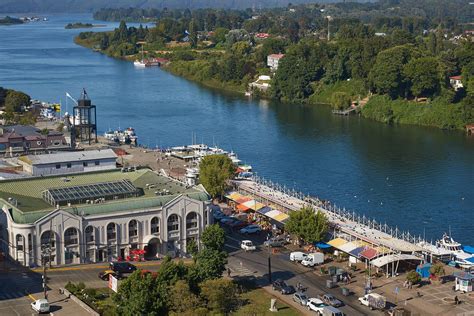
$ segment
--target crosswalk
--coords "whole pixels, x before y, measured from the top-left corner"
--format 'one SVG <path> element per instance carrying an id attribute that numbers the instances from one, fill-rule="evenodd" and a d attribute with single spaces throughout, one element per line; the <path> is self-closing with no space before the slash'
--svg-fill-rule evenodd
<path id="1" fill-rule="evenodd" d="M 42 281 L 41 277 L 35 276 L 26 273 L 22 273 L 14 276 L 6 274 L 4 275 L 0 275 L 0 301 L 15 299 L 26 296 L 30 293 L 36 293 L 42 291 Z"/>

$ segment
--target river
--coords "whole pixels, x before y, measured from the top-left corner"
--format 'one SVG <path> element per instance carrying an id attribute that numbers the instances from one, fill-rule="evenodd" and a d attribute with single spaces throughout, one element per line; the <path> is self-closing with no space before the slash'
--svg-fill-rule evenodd
<path id="1" fill-rule="evenodd" d="M 455 239 L 468 244 L 474 244 L 474 139 L 461 132 L 448 132 L 436 129 L 410 126 L 390 126 L 357 117 L 334 117 L 327 106 L 309 106 L 254 100 L 210 90 L 156 68 L 137 69 L 130 63 L 112 59 L 74 44 L 73 37 L 82 30 L 67 30 L 63 28 L 69 22 L 93 22 L 90 15 L 48 15 L 49 21 L 0 27 L 0 86 L 21 90 L 40 100 L 62 103 L 65 111 L 65 91 L 78 98 L 82 87 L 86 88 L 93 102 L 97 106 L 99 130 L 103 132 L 110 128 L 134 126 L 138 134 L 140 143 L 152 146 L 173 146 L 191 143 L 193 132 L 198 136 L 196 140 L 234 150 L 242 160 L 251 164 L 259 175 L 293 188 L 332 201 L 338 205 L 418 235 L 434 241 L 450 228 Z M 112 29 L 117 23 L 94 22 L 107 25 L 94 31 Z"/>

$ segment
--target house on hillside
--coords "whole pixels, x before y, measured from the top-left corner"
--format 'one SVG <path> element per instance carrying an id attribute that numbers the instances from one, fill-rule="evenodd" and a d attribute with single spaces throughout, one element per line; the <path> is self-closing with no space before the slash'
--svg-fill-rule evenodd
<path id="1" fill-rule="evenodd" d="M 272 54 L 267 56 L 267 65 L 272 71 L 276 71 L 278 69 L 279 61 L 286 55 L 282 54 Z"/>
<path id="2" fill-rule="evenodd" d="M 462 79 L 460 75 L 456 76 L 453 76 L 449 77 L 450 83 L 450 84 L 456 92 L 457 91 L 462 88 L 463 88 L 463 85 L 461 79 Z"/>

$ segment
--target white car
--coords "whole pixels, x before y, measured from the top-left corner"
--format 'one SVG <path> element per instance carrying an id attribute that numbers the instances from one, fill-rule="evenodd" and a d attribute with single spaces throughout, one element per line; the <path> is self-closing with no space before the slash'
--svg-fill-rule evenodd
<path id="1" fill-rule="evenodd" d="M 250 225 L 239 230 L 241 231 L 238 231 L 242 234 L 250 234 L 257 233 L 261 232 L 261 229 L 259 225 L 258 225 L 252 224 L 254 225 Z"/>
<path id="2" fill-rule="evenodd" d="M 322 312 L 325 306 L 327 306 L 323 301 L 317 298 L 309 298 L 306 305 L 308 310 L 313 311 L 317 313 L 322 314 Z"/>
<path id="3" fill-rule="evenodd" d="M 241 249 L 245 250 L 246 251 L 252 251 L 256 250 L 256 246 L 251 242 L 253 241 L 248 240 L 244 240 L 242 241 L 241 242 L 241 246 L 240 244 Z"/>
<path id="4" fill-rule="evenodd" d="M 44 299 L 39 299 L 31 303 L 31 306 L 33 310 L 39 313 L 49 313 L 50 309 L 50 306 L 48 300 Z"/>

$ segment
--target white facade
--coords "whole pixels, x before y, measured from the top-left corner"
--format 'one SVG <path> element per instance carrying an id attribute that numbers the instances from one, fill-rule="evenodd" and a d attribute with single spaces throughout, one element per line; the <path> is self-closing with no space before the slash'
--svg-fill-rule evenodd
<path id="1" fill-rule="evenodd" d="M 204 202 L 190 198 L 184 195 L 180 195 L 163 206 L 155 209 L 131 210 L 127 212 L 119 212 L 84 216 L 72 214 L 60 209 L 55 210 L 31 224 L 19 224 L 14 222 L 6 205 L 0 215 L 0 236 L 2 240 L 2 250 L 9 254 L 11 258 L 26 266 L 38 266 L 42 265 L 41 255 L 43 246 L 51 246 L 51 265 L 59 265 L 109 261 L 115 260 L 119 257 L 127 259 L 130 249 L 147 249 L 148 256 L 154 256 L 158 253 L 164 255 L 183 255 L 186 251 L 186 244 L 191 239 L 196 240 L 197 244 L 204 227 L 213 222 L 208 206 L 208 202 Z"/>
<path id="2" fill-rule="evenodd" d="M 67 152 L 51 154 L 35 155 L 30 155 L 19 159 L 18 162 L 23 165 L 24 171 L 34 176 L 58 175 L 60 174 L 77 173 L 108 170 L 116 168 L 116 160 L 117 156 L 112 149 L 107 149 L 103 150 L 97 150 L 73 152 Z"/>
<path id="3" fill-rule="evenodd" d="M 267 66 L 270 67 L 272 71 L 276 71 L 278 68 L 279 62 L 284 56 L 284 54 L 272 54 L 267 56 Z"/>
<path id="4" fill-rule="evenodd" d="M 452 76 L 454 77 L 450 77 L 450 85 L 455 89 L 453 90 L 457 91 L 462 88 L 463 88 L 463 85 L 461 79 L 462 79 L 461 76 Z"/>

